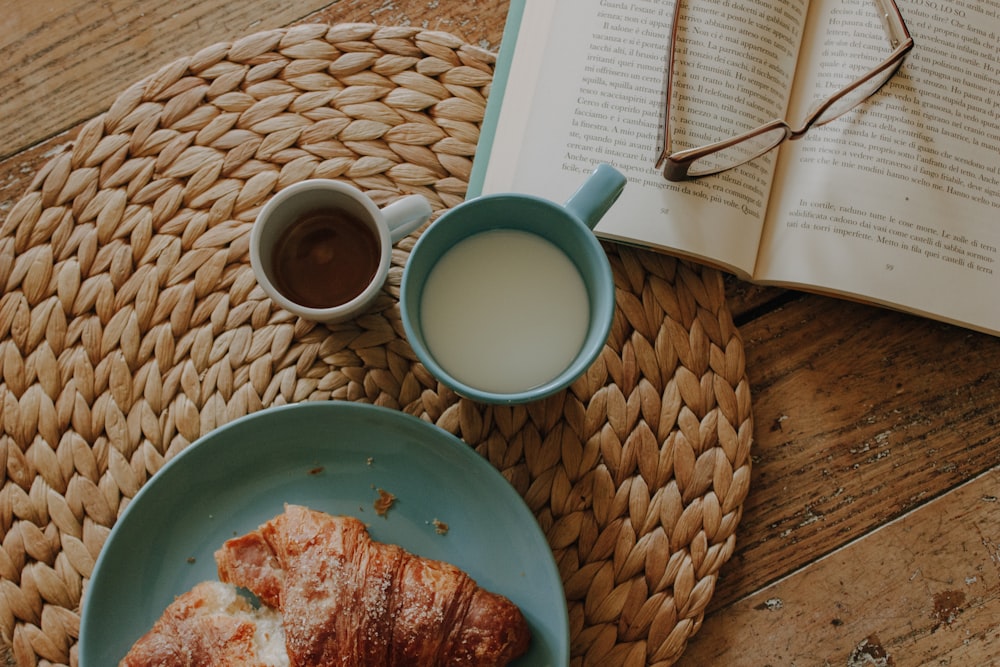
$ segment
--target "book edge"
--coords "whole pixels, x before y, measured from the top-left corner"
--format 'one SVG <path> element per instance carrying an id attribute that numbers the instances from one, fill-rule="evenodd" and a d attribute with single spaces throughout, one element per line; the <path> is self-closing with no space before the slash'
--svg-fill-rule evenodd
<path id="1" fill-rule="evenodd" d="M 501 106 L 505 95 L 521 21 L 527 0 L 511 0 L 498 54 L 486 109 L 480 132 L 466 193 L 467 199 L 481 195 L 485 179 L 485 175 L 492 149 L 499 118 Z"/>

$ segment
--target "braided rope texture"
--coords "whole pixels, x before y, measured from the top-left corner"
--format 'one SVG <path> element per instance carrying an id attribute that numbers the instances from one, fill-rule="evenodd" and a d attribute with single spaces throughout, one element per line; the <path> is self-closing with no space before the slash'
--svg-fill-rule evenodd
<path id="1" fill-rule="evenodd" d="M 751 410 L 743 347 L 725 302 L 720 273 L 648 251 L 606 244 L 616 282 L 618 306 L 608 344 L 588 372 L 563 393 L 526 406 L 485 406 L 460 399 L 428 374 L 407 345 L 398 312 L 399 279 L 414 238 L 398 243 L 387 285 L 369 313 L 349 323 L 316 326 L 276 308 L 258 287 L 248 264 L 249 227 L 263 202 L 282 187 L 305 178 L 334 178 L 355 184 L 383 205 L 411 192 L 425 195 L 438 212 L 464 199 L 496 57 L 447 33 L 365 24 L 309 25 L 255 34 L 181 59 L 124 91 L 107 112 L 83 126 L 68 150 L 50 159 L 0 226 L 0 576 L 0 664 L 75 665 L 81 601 L 96 558 L 115 521 L 134 495 L 166 461 L 218 425 L 266 407 L 300 401 L 340 399 L 386 405 L 418 416 L 464 439 L 503 473 L 532 508 L 555 553 L 570 607 L 573 665 L 667 665 L 675 662 L 701 623 L 722 565 L 730 558 L 750 478 Z"/>

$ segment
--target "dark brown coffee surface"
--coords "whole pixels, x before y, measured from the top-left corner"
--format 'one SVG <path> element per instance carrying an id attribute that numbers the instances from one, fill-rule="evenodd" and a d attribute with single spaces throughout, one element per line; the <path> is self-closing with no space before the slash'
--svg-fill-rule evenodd
<path id="1" fill-rule="evenodd" d="M 301 216 L 275 245 L 272 258 L 273 276 L 277 289 L 288 298 L 301 305 L 314 308 L 326 308 L 344 304 L 360 294 L 372 280 L 378 268 L 380 251 L 376 236 L 366 223 L 344 211 L 336 210 L 319 210 L 309 212 Z"/>

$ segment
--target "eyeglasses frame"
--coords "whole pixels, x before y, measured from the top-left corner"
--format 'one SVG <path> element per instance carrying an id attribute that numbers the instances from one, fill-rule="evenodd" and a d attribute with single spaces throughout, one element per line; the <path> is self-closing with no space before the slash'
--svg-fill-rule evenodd
<path id="1" fill-rule="evenodd" d="M 814 126 L 819 126 L 834 120 L 868 99 L 890 80 L 915 44 L 895 0 L 873 0 L 879 10 L 879 18 L 893 48 L 893 52 L 869 71 L 826 99 L 808 114 L 800 128 L 794 129 L 784 119 L 775 119 L 756 128 L 727 139 L 698 147 L 672 152 L 670 124 L 678 27 L 682 3 L 687 0 L 675 0 L 673 16 L 665 95 L 665 116 L 663 126 L 663 146 L 655 166 L 663 171 L 663 177 L 672 182 L 692 180 L 722 172 L 748 162 L 772 150 L 785 141 L 801 138 Z M 707 156 L 780 128 L 784 129 L 784 136 L 773 144 L 742 161 L 716 170 L 697 174 L 689 174 L 689 169 L 694 162 Z M 839 100 L 867 82 L 890 69 L 894 70 L 882 83 L 867 96 L 840 113 L 817 123 L 825 111 Z"/>

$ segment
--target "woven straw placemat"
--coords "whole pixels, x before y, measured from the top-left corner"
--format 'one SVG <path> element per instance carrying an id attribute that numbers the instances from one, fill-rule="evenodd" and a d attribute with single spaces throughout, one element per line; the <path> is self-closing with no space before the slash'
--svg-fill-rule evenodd
<path id="1" fill-rule="evenodd" d="M 309 177 L 329 177 L 353 183 L 383 205 L 409 192 L 424 194 L 439 211 L 463 200 L 496 58 L 446 33 L 365 24 L 297 26 L 219 44 L 177 61 L 122 93 L 109 111 L 83 126 L 69 150 L 49 160 L 0 227 L 0 453 L 3 475 L 0 493 L 0 634 L 18 665 L 75 664 L 81 600 L 100 549 L 121 510 L 166 461 L 214 427 L 264 407 L 298 401 L 339 399 L 380 404 L 419 416 L 462 438 L 495 465 L 524 497 L 547 535 L 561 571 L 570 610 L 573 664 L 671 664 L 698 630 L 722 565 L 730 558 L 750 475 L 751 413 L 743 347 L 725 302 L 721 274 L 655 253 L 607 244 L 617 286 L 618 307 L 609 342 L 589 372 L 563 393 L 524 407 L 490 407 L 460 399 L 435 381 L 416 360 L 404 337 L 397 301 L 400 278 L 413 238 L 398 243 L 388 284 L 369 314 L 347 324 L 324 326 L 302 321 L 273 306 L 256 284 L 247 259 L 249 228 L 260 205 L 279 188 Z"/>

